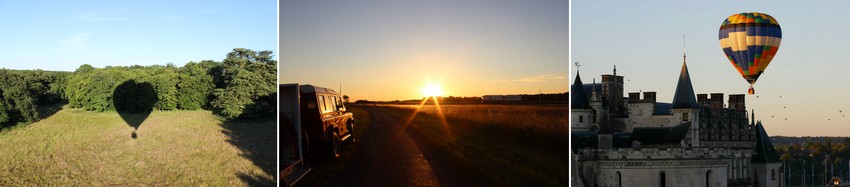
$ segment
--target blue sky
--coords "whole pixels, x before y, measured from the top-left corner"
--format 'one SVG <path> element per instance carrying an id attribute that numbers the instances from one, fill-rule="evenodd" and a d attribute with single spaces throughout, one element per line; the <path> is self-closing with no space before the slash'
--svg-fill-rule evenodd
<path id="1" fill-rule="evenodd" d="M 374 100 L 417 99 L 422 97 L 421 89 L 431 82 L 441 85 L 445 95 L 464 96 L 479 96 L 487 94 L 511 94 L 562 93 L 567 91 L 568 83 L 567 73 L 569 69 L 568 44 L 568 2 L 563 0 L 549 0 L 528 2 L 511 0 L 435 1 L 400 1 L 396 0 L 356 1 L 339 0 L 335 1 L 281 1 L 281 47 L 280 82 L 287 83 L 313 84 L 337 89 L 343 84 L 343 93 L 353 98 Z"/>
<path id="2" fill-rule="evenodd" d="M 850 28 L 850 11 L 845 11 L 850 2 L 812 3 L 802 3 L 794 1 L 767 2 L 713 1 L 572 1 L 572 61 L 580 62 L 582 80 L 588 83 L 602 74 L 610 74 L 613 66 L 617 64 L 617 73 L 627 78 L 625 92 L 658 91 L 658 100 L 668 102 L 673 99 L 673 93 L 682 63 L 682 34 L 687 35 L 687 62 L 696 93 L 745 93 L 749 85 L 738 73 L 726 58 L 719 45 L 718 30 L 722 21 L 732 14 L 744 12 L 764 12 L 776 18 L 782 28 L 782 43 L 777 54 L 755 86 L 757 95 L 746 97 L 747 109 L 755 109 L 756 119 L 764 122 L 766 128 L 771 135 L 816 136 L 850 136 L 850 91 L 850 54 L 850 37 L 847 33 Z M 575 78 L 576 68 L 572 65 L 570 79 Z"/>
<path id="3" fill-rule="evenodd" d="M 255 50 L 273 50 L 277 55 L 277 7 L 275 1 L 75 1 L 53 1 L 49 2 L 31 1 L 0 1 L 0 52 L 0 67 L 11 69 L 35 69 L 72 71 L 81 65 L 87 63 L 97 67 L 112 66 L 147 65 L 173 63 L 180 66 L 190 61 L 212 60 L 221 61 L 232 48 L 247 48 Z"/>

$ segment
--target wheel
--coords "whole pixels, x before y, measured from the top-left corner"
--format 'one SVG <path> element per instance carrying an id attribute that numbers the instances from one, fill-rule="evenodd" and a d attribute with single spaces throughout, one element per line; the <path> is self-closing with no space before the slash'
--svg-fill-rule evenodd
<path id="1" fill-rule="evenodd" d="M 331 142 L 331 146 L 330 146 L 332 150 L 330 152 L 332 153 L 328 156 L 333 156 L 330 158 L 338 158 L 341 154 L 340 144 L 340 140 L 339 136 L 337 132 L 333 132 L 333 136 Z"/>
<path id="2" fill-rule="evenodd" d="M 348 125 L 348 127 L 350 143 L 356 143 L 355 131 L 355 126 L 353 122 L 349 122 Z"/>

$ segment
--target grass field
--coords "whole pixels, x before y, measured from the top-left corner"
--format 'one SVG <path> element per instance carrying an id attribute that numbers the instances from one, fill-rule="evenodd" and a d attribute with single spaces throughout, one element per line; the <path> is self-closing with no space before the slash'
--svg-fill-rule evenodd
<path id="1" fill-rule="evenodd" d="M 442 105 L 442 113 L 445 115 L 448 131 L 438 116 L 438 112 L 433 105 L 425 105 L 417 116 L 413 119 L 411 127 L 415 129 L 428 141 L 437 146 L 437 155 L 462 169 L 463 174 L 473 183 L 488 186 L 562 186 L 568 184 L 568 114 L 567 105 Z M 401 119 L 409 119 L 417 106 L 405 105 L 386 105 L 379 108 Z"/>
<path id="2" fill-rule="evenodd" d="M 64 107 L 53 114 L 35 123 L 0 131 L 0 186 L 41 186 L 46 185 L 109 186 L 215 186 L 274 185 L 276 161 L 276 125 L 274 119 L 246 121 L 223 121 L 209 111 L 153 111 L 136 130 L 137 138 L 132 138 L 133 129 L 115 112 L 92 112 Z"/>

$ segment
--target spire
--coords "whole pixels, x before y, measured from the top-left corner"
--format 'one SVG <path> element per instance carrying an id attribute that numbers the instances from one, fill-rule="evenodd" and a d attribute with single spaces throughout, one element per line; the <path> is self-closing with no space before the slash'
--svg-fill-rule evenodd
<path id="1" fill-rule="evenodd" d="M 598 98 L 596 86 L 595 78 L 593 78 L 593 83 L 591 87 L 591 101 L 598 101 Z"/>
<path id="2" fill-rule="evenodd" d="M 615 64 L 613 70 L 613 74 L 616 78 L 617 73 L 616 72 L 616 65 Z"/>
<path id="3" fill-rule="evenodd" d="M 686 62 L 683 62 L 683 64 L 677 86 L 673 101 L 673 109 L 682 108 L 697 108 L 698 105 L 696 101 L 694 93 L 692 84 L 690 80 L 689 74 Z"/>
<path id="4" fill-rule="evenodd" d="M 683 34 L 683 64 L 674 97 L 673 104 L 673 109 L 680 108 L 696 108 L 698 105 L 695 98 L 692 84 L 690 80 L 689 73 L 687 67 L 686 61 L 685 44 L 685 37 Z"/>
<path id="5" fill-rule="evenodd" d="M 588 104 L 587 97 L 583 89 L 583 83 L 582 83 L 580 78 L 579 71 L 577 71 L 577 74 L 574 83 L 571 88 L 570 90 L 571 94 L 571 108 L 576 109 L 589 109 L 590 107 Z"/>
<path id="6" fill-rule="evenodd" d="M 754 109 L 751 109 L 752 113 L 751 111 L 751 124 L 754 125 L 756 124 L 754 118 Z"/>
<path id="7" fill-rule="evenodd" d="M 685 39 L 685 35 L 683 35 L 683 62 L 687 61 L 686 60 L 686 46 Z"/>
<path id="8" fill-rule="evenodd" d="M 752 157 L 752 163 L 774 163 L 781 162 L 780 157 L 770 139 L 763 125 L 760 120 L 756 125 L 756 148 L 755 153 Z"/>

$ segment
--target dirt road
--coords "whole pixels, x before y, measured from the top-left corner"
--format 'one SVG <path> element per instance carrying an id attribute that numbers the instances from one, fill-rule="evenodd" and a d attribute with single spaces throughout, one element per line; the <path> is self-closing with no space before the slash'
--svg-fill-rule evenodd
<path id="1" fill-rule="evenodd" d="M 333 186 L 468 186 L 457 173 L 455 169 L 436 158 L 429 152 L 433 147 L 424 143 L 415 131 L 409 127 L 405 128 L 404 123 L 405 119 L 398 119 L 374 108 L 365 108 L 371 116 L 371 126 L 363 139 L 358 141 L 359 148 L 350 162 L 331 184 Z"/>

